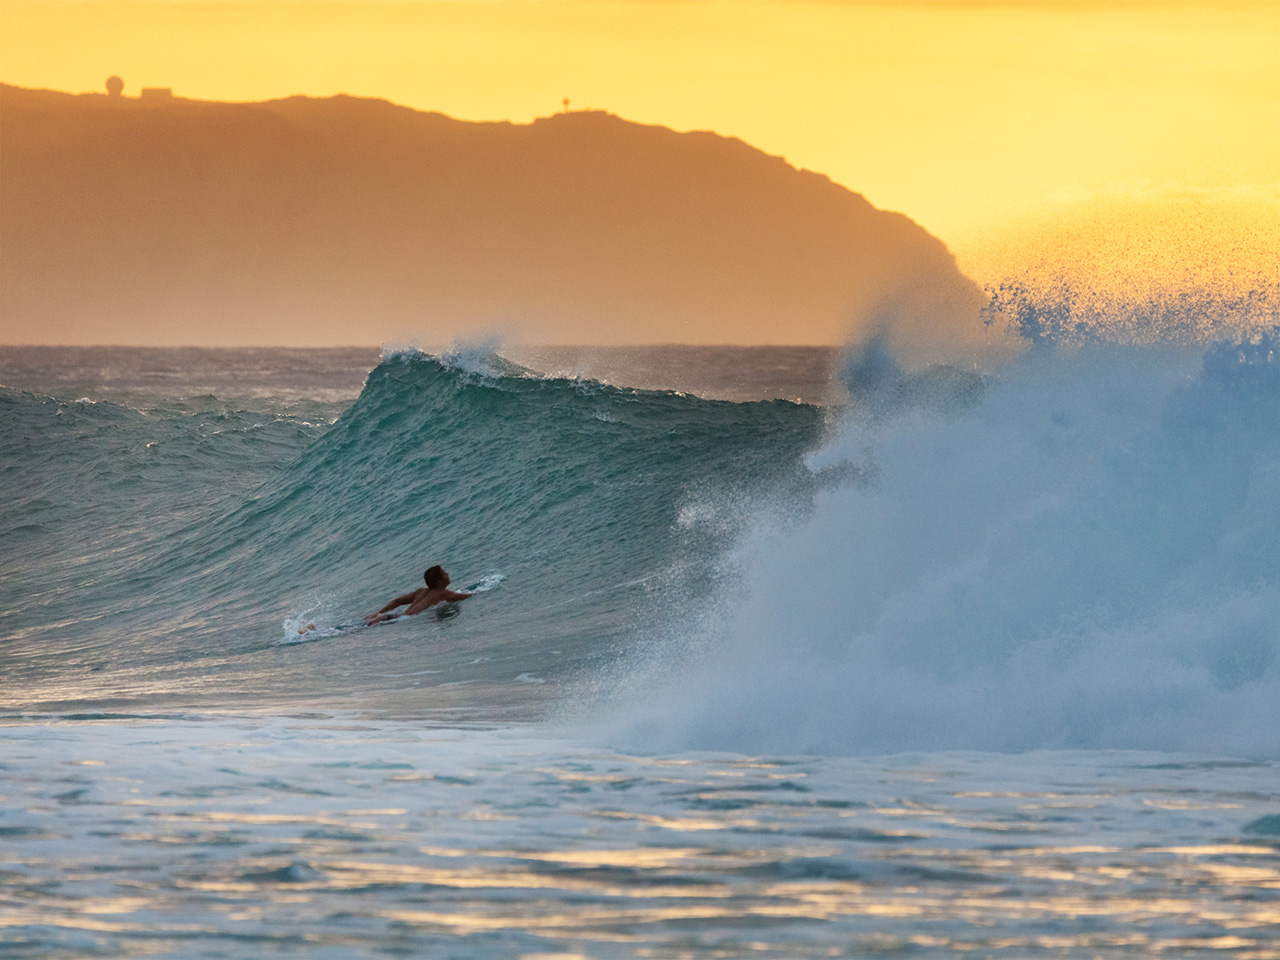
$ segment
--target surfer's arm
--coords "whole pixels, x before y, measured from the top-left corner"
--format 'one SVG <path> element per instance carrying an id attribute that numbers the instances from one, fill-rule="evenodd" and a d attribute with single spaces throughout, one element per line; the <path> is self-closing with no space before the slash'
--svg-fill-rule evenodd
<path id="1" fill-rule="evenodd" d="M 449 591 L 446 590 L 443 599 L 449 602 L 455 602 L 464 600 L 474 595 L 474 593 Z"/>
<path id="2" fill-rule="evenodd" d="M 403 595 L 387 603 L 384 607 L 377 611 L 377 614 L 385 613 L 401 606 L 412 603 L 416 596 L 416 592 Z"/>

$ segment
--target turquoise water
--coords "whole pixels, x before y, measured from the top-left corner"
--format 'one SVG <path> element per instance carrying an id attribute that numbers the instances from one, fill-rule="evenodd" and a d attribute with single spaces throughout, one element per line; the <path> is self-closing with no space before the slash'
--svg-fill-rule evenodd
<path id="1" fill-rule="evenodd" d="M 409 352 L 391 355 L 371 370 L 361 393 L 345 411 L 300 398 L 231 405 L 210 395 L 136 408 L 110 399 L 67 401 L 6 389 L 5 454 L 13 497 L 1 517 L 16 545 L 4 578 L 6 707 L 60 704 L 117 708 L 123 705 L 250 704 L 314 699 L 327 704 L 395 695 L 378 665 L 392 660 L 406 674 L 433 669 L 453 682 L 503 684 L 529 671 L 560 676 L 615 656 L 633 635 L 635 622 L 706 595 L 737 522 L 688 529 L 678 517 L 701 497 L 753 498 L 767 489 L 802 498 L 819 481 L 800 461 L 822 426 L 819 408 L 782 400 L 738 403 L 539 376 L 492 355 L 439 358 Z M 483 597 L 483 614 L 396 622 L 372 637 L 348 634 L 302 652 L 287 648 L 299 635 L 283 625 L 304 616 L 324 627 L 349 623 L 420 583 L 423 568 L 445 562 L 458 585 L 499 577 L 503 586 Z"/>
<path id="2" fill-rule="evenodd" d="M 982 375 L 946 367 L 906 373 L 883 351 L 683 349 L 525 354 L 520 365 L 492 351 L 198 351 L 3 349 L 0 363 L 0 844 L 0 946 L 8 956 L 318 957 L 1129 956 L 1275 956 L 1280 929 L 1280 372 L 1274 331 L 1218 343 L 1045 345 Z M 361 616 L 416 585 L 433 562 L 484 591 L 462 604 L 366 630 Z"/>

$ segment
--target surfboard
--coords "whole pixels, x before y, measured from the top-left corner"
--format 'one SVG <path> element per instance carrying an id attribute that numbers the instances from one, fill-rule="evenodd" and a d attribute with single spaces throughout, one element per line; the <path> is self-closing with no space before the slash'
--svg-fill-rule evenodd
<path id="1" fill-rule="evenodd" d="M 288 644 L 308 642 L 359 632 L 370 628 L 399 622 L 408 618 L 406 614 L 398 614 L 372 624 L 361 621 L 330 624 L 324 622 L 326 618 L 309 616 L 310 610 L 286 619 L 284 626 L 284 635 L 278 644 Z M 488 574 L 475 582 L 462 588 L 460 592 L 475 594 L 485 593 L 498 587 L 505 579 L 502 574 Z M 460 601 L 444 601 L 423 612 L 431 619 L 447 619 L 458 614 Z"/>

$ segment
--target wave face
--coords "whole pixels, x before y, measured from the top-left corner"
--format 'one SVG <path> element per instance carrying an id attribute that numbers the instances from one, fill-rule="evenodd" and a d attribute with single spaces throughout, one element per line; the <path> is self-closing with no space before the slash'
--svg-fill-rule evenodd
<path id="1" fill-rule="evenodd" d="M 782 401 L 734 403 L 612 387 L 599 382 L 537 377 L 494 356 L 438 358 L 407 352 L 388 357 L 371 372 L 357 401 L 330 427 L 300 415 L 222 409 L 212 397 L 156 412 L 101 401 L 69 403 L 6 388 L 0 442 L 8 483 L 26 493 L 0 511 L 6 539 L 19 547 L 5 560 L 0 651 L 10 709 L 39 704 L 217 704 L 377 696 L 386 704 L 481 704 L 495 684 L 522 691 L 617 656 L 619 644 L 676 602 L 705 595 L 738 525 L 731 510 L 705 522 L 696 505 L 712 486 L 748 502 L 766 488 L 804 499 L 815 483 L 801 456 L 816 440 L 823 416 L 816 407 Z M 502 585 L 471 603 L 484 613 L 416 617 L 372 630 L 346 629 L 388 599 L 420 585 L 424 567 L 443 562 L 460 588 L 481 580 Z M 414 699 L 413 690 L 432 684 L 454 692 Z M 288 627 L 316 621 L 318 643 Z"/>
<path id="2" fill-rule="evenodd" d="M 854 482 L 818 494 L 812 513 L 798 525 L 757 525 L 738 547 L 739 582 L 718 594 L 724 629 L 673 632 L 660 661 L 683 655 L 678 677 L 650 663 L 644 669 L 661 679 L 663 694 L 623 708 L 609 736 L 633 749 L 693 748 L 828 753 L 967 748 L 1013 750 L 1043 747 L 1197 749 L 1277 755 L 1280 741 L 1280 336 L 1280 327 L 1232 343 L 1194 349 L 1094 343 L 1069 351 L 1045 342 L 971 392 L 904 373 L 875 349 L 849 363 L 854 411 L 813 459 L 815 467 L 845 463 Z"/>

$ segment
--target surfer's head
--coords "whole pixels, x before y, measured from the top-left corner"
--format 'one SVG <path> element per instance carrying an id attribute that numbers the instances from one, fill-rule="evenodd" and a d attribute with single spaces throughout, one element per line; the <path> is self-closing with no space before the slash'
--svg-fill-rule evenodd
<path id="1" fill-rule="evenodd" d="M 438 589 L 446 587 L 449 583 L 450 579 L 443 567 L 439 565 L 436 565 L 431 567 L 424 572 L 424 580 L 429 588 L 434 589 Z"/>

